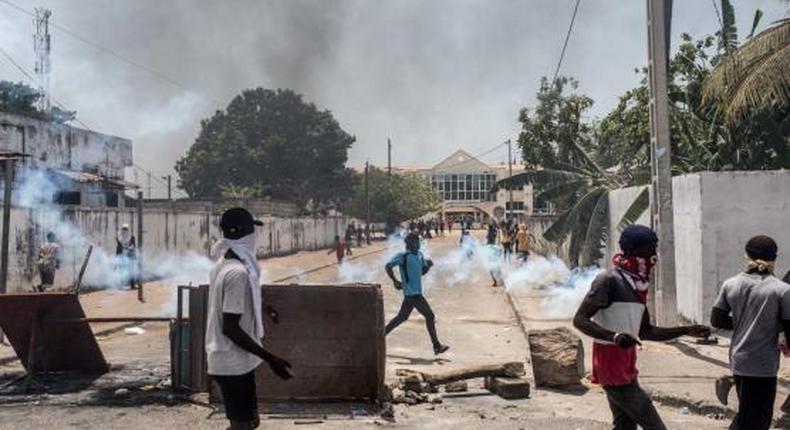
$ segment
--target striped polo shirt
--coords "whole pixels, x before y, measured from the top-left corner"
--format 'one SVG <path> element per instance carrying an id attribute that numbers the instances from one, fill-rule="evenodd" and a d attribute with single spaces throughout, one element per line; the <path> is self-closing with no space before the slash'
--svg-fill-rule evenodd
<path id="1" fill-rule="evenodd" d="M 621 269 L 614 268 L 601 273 L 593 282 L 584 301 L 598 308 L 592 320 L 602 327 L 616 333 L 626 333 L 638 339 L 647 297 L 647 292 L 638 292 L 629 274 Z M 638 373 L 636 366 L 637 353 L 636 346 L 624 349 L 609 341 L 594 339 L 593 348 L 593 357 L 592 382 L 606 386 L 626 385 L 635 381 Z"/>

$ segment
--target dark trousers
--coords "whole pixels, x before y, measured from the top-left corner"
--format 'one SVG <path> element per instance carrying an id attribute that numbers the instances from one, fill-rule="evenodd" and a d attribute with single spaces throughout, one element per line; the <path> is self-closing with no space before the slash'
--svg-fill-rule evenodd
<path id="1" fill-rule="evenodd" d="M 750 377 L 734 375 L 736 390 L 739 402 L 739 408 L 738 413 L 729 427 L 730 430 L 765 430 L 769 429 L 772 421 L 773 408 L 776 395 L 777 377 Z"/>
<path id="2" fill-rule="evenodd" d="M 219 386 L 228 420 L 237 423 L 256 423 L 259 419 L 257 404 L 257 398 L 255 380 L 255 370 L 242 375 L 214 375 L 212 376 Z"/>
<path id="3" fill-rule="evenodd" d="M 617 386 L 603 386 L 608 402 L 613 415 L 613 430 L 637 430 L 637 425 L 646 430 L 667 430 L 665 426 L 648 395 L 642 390 L 637 381 L 627 385 Z"/>
<path id="4" fill-rule="evenodd" d="M 408 319 L 414 309 L 415 309 L 425 318 L 427 330 L 430 336 L 432 343 L 435 348 L 441 345 L 438 338 L 435 325 L 435 316 L 428 302 L 421 294 L 417 296 L 405 296 L 399 312 L 386 326 L 386 333 L 388 334 Z"/>

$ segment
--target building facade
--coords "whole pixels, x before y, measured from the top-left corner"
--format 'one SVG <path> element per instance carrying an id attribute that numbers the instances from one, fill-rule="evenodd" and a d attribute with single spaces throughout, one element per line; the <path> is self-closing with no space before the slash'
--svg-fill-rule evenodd
<path id="1" fill-rule="evenodd" d="M 464 220 L 482 223 L 510 218 L 521 221 L 534 213 L 533 190 L 531 184 L 511 190 L 501 189 L 495 193 L 490 192 L 495 183 L 510 176 L 509 168 L 507 164 L 490 165 L 483 162 L 463 150 L 459 150 L 434 166 L 426 167 L 413 166 L 393 167 L 393 172 L 404 174 L 410 173 L 419 175 L 431 183 L 442 199 L 442 204 L 437 213 L 447 219 L 458 221 Z M 513 165 L 513 175 L 525 172 L 523 165 Z"/>
<path id="2" fill-rule="evenodd" d="M 53 192 L 52 202 L 65 205 L 104 207 L 123 207 L 125 203 L 124 191 L 137 186 L 124 180 L 125 168 L 132 166 L 132 141 L 123 138 L 16 114 L 0 112 L 0 157 L 18 157 L 15 163 L 16 182 L 23 180 L 23 176 L 33 171 L 44 173 L 57 190 Z"/>

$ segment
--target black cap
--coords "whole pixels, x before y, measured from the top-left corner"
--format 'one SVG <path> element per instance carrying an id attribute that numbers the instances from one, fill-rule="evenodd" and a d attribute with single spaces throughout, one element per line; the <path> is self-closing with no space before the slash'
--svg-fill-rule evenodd
<path id="1" fill-rule="evenodd" d="M 220 227 L 223 233 L 223 236 L 230 239 L 237 239 L 252 233 L 255 226 L 262 226 L 264 222 L 254 219 L 251 213 L 245 209 L 240 207 L 235 207 L 225 211 L 222 215 L 220 221 Z"/>
<path id="2" fill-rule="evenodd" d="M 622 233 L 619 240 L 620 247 L 624 254 L 629 255 L 637 255 L 654 253 L 658 242 L 658 238 L 655 232 L 649 227 L 643 225 L 633 224 L 625 228 Z"/>
<path id="3" fill-rule="evenodd" d="M 745 250 L 748 256 L 753 259 L 758 259 L 766 261 L 775 261 L 777 257 L 778 247 L 775 241 L 771 237 L 763 235 L 759 235 L 750 239 L 745 246 Z"/>

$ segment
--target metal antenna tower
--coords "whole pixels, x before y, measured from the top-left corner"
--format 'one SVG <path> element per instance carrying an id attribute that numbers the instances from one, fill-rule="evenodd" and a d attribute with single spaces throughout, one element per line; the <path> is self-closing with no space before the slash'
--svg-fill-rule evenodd
<path id="1" fill-rule="evenodd" d="M 50 80 L 51 64 L 50 60 L 51 44 L 49 30 L 49 20 L 51 13 L 50 9 L 40 8 L 36 8 L 34 24 L 36 29 L 34 36 L 34 49 L 36 56 L 35 72 L 38 83 L 38 89 L 40 96 L 37 103 L 39 110 L 46 113 L 50 112 L 51 105 L 50 92 Z"/>

